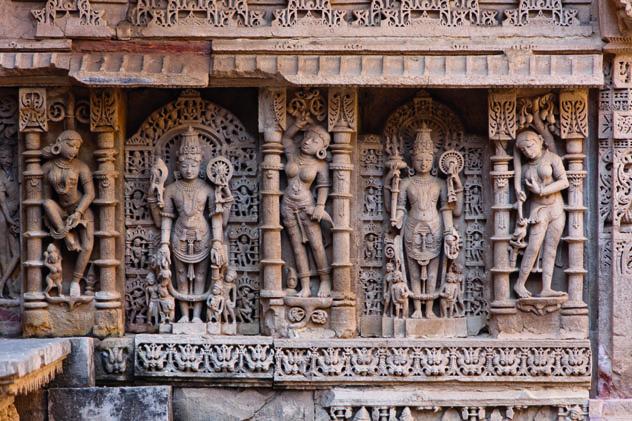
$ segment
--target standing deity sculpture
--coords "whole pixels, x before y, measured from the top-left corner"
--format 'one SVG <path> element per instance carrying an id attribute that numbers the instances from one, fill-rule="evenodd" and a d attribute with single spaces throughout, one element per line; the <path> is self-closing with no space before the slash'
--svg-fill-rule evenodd
<path id="1" fill-rule="evenodd" d="M 0 148 L 0 299 L 5 297 L 5 286 L 13 274 L 19 261 L 19 229 L 18 220 L 19 198 L 18 183 L 17 178 L 14 172 L 14 158 L 11 147 L 5 145 Z"/>
<path id="2" fill-rule="evenodd" d="M 310 297 L 310 268 L 308 250 L 311 251 L 320 282 L 317 297 L 329 297 L 331 292 L 330 268 L 326 254 L 320 222 L 324 221 L 333 226 L 332 219 L 325 210 L 325 206 L 330 188 L 329 167 L 326 160 L 328 147 L 331 139 L 325 128 L 317 124 L 305 115 L 297 114 L 294 124 L 289 127 L 282 137 L 286 156 L 285 173 L 288 179 L 281 204 L 281 212 L 283 223 L 291 244 L 300 283 L 299 297 Z M 303 136 L 298 147 L 295 137 L 302 130 Z M 316 192 L 316 199 L 311 191 L 313 187 Z"/>
<path id="3" fill-rule="evenodd" d="M 176 298 L 180 312 L 178 323 L 201 323 L 203 306 L 210 293 L 207 289 L 207 278 L 209 266 L 211 270 L 211 288 L 221 282 L 221 276 L 227 264 L 227 253 L 224 237 L 224 229 L 227 223 L 233 199 L 228 184 L 232 171 L 232 166 L 226 159 L 221 157 L 211 160 L 207 168 L 207 176 L 213 184 L 211 186 L 200 177 L 200 168 L 202 160 L 202 151 L 197 131 L 191 127 L 182 135 L 177 161 L 177 178 L 163 189 L 163 184 L 166 179 L 164 172 L 165 166 L 159 162 L 156 168 L 162 169 L 152 176 L 151 186 L 152 200 L 149 205 L 154 215 L 159 208 L 161 235 L 161 243 L 158 253 L 158 260 L 175 267 L 176 288 L 170 291 Z"/>
<path id="4" fill-rule="evenodd" d="M 395 153 L 387 163 L 389 170 L 385 179 L 388 200 L 391 204 L 391 214 L 390 221 L 393 228 L 403 234 L 403 250 L 405 256 L 397 256 L 398 261 L 406 262 L 414 306 L 411 318 L 422 318 L 422 302 L 425 303 L 425 318 L 436 318 L 433 308 L 434 300 L 438 298 L 437 279 L 443 279 L 448 262 L 457 258 L 460 250 L 460 236 L 453 224 L 453 219 L 461 214 L 463 205 L 463 187 L 458 174 L 463 167 L 463 157 L 455 151 L 448 151 L 442 155 L 439 166 L 448 178 L 444 180 L 431 174 L 434 158 L 434 143 L 431 137 L 431 130 L 424 126 L 417 132 L 412 153 L 413 176 L 399 180 L 400 172 L 406 165 L 399 154 Z M 443 261 L 441 277 L 438 275 L 443 247 Z"/>
<path id="5" fill-rule="evenodd" d="M 525 288 L 526 283 L 537 262 L 541 258 L 542 287 L 539 297 L 561 297 L 567 293 L 556 291 L 551 288 L 557 248 L 565 226 L 565 212 L 562 191 L 569 187 L 566 171 L 561 158 L 545 147 L 544 138 L 533 130 L 525 130 L 517 135 L 514 156 L 515 181 L 518 215 L 512 246 L 525 249 L 521 262 L 518 278 L 514 287 L 516 294 L 521 298 L 528 298 L 533 294 Z M 523 216 L 522 207 L 528 198 L 530 202 L 530 210 L 528 218 Z M 525 191 L 529 191 L 529 198 Z M 523 241 L 527 236 L 527 243 Z"/>
<path id="6" fill-rule="evenodd" d="M 70 297 L 80 297 L 80 281 L 83 277 L 90 260 L 94 243 L 94 216 L 90 207 L 95 197 L 95 189 L 91 171 L 86 164 L 77 158 L 81 146 L 83 141 L 79 133 L 73 130 L 65 130 L 58 136 L 53 145 L 45 147 L 42 152 L 44 157 L 50 159 L 42 166 L 43 178 L 43 206 L 52 239 L 57 240 L 64 240 L 67 251 L 78 253 L 75 263 L 70 286 Z"/>

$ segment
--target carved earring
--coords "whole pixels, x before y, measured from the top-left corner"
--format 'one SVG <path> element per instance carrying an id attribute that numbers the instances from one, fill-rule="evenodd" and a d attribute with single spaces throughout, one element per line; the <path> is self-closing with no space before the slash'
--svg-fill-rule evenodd
<path id="1" fill-rule="evenodd" d="M 51 148 L 51 153 L 54 155 L 59 155 L 61 152 L 61 144 L 58 142 L 56 142 Z"/>
<path id="2" fill-rule="evenodd" d="M 321 160 L 323 160 L 326 158 L 327 154 L 327 152 L 325 148 L 321 149 L 316 153 L 317 158 Z"/>

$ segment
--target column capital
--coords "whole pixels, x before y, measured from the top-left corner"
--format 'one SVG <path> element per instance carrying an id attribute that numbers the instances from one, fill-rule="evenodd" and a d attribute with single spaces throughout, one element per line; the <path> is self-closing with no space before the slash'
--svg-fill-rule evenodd
<path id="1" fill-rule="evenodd" d="M 19 130 L 24 133 L 31 132 L 47 132 L 48 128 L 47 111 L 46 88 L 19 88 Z"/>
<path id="2" fill-rule="evenodd" d="M 328 89 L 328 130 L 332 132 L 357 132 L 357 90 L 354 88 L 343 88 L 333 87 Z"/>
<path id="3" fill-rule="evenodd" d="M 576 89 L 574 90 L 561 90 L 559 96 L 560 122 L 560 135 L 562 139 L 571 139 L 584 138 L 588 136 L 588 97 L 586 89 Z"/>
<path id="4" fill-rule="evenodd" d="M 103 89 L 91 89 L 90 94 L 90 130 L 93 132 L 115 132 L 119 130 L 119 118 L 120 96 L 120 91 L 112 88 L 105 88 Z"/>
<path id="5" fill-rule="evenodd" d="M 259 93 L 259 132 L 262 133 L 273 131 L 283 131 L 286 127 L 286 88 L 268 88 L 260 88 Z"/>

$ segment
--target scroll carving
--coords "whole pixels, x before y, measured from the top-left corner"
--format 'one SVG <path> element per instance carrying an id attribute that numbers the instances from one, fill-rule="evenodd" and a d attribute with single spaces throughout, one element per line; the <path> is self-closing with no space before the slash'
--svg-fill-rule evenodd
<path id="1" fill-rule="evenodd" d="M 24 132 L 29 131 L 37 131 L 44 132 L 48 130 L 48 126 L 46 100 L 46 94 L 44 89 L 36 89 L 22 90 L 20 94 L 20 102 L 19 125 L 20 131 Z"/>
<path id="2" fill-rule="evenodd" d="M 577 9 L 564 8 L 562 0 L 547 0 L 543 2 L 534 2 L 527 0 L 520 0 L 518 8 L 505 11 L 505 18 L 503 25 L 515 26 L 534 25 L 538 25 L 571 26 L 579 24 Z"/>

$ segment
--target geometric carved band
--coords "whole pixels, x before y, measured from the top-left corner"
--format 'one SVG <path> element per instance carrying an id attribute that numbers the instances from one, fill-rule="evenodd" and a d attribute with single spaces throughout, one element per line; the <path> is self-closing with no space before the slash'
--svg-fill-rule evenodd
<path id="1" fill-rule="evenodd" d="M 179 337 L 171 335 L 135 335 L 135 375 L 143 377 L 172 377 L 179 380 L 207 378 L 243 381 L 247 379 L 271 382 L 275 384 L 310 386 L 415 383 L 450 381 L 482 382 L 573 383 L 589 384 L 591 373 L 591 353 L 589 341 L 570 341 L 544 340 L 540 341 L 500 340 L 438 340 L 406 339 L 386 341 L 382 339 L 326 340 L 278 339 L 264 337 Z"/>

